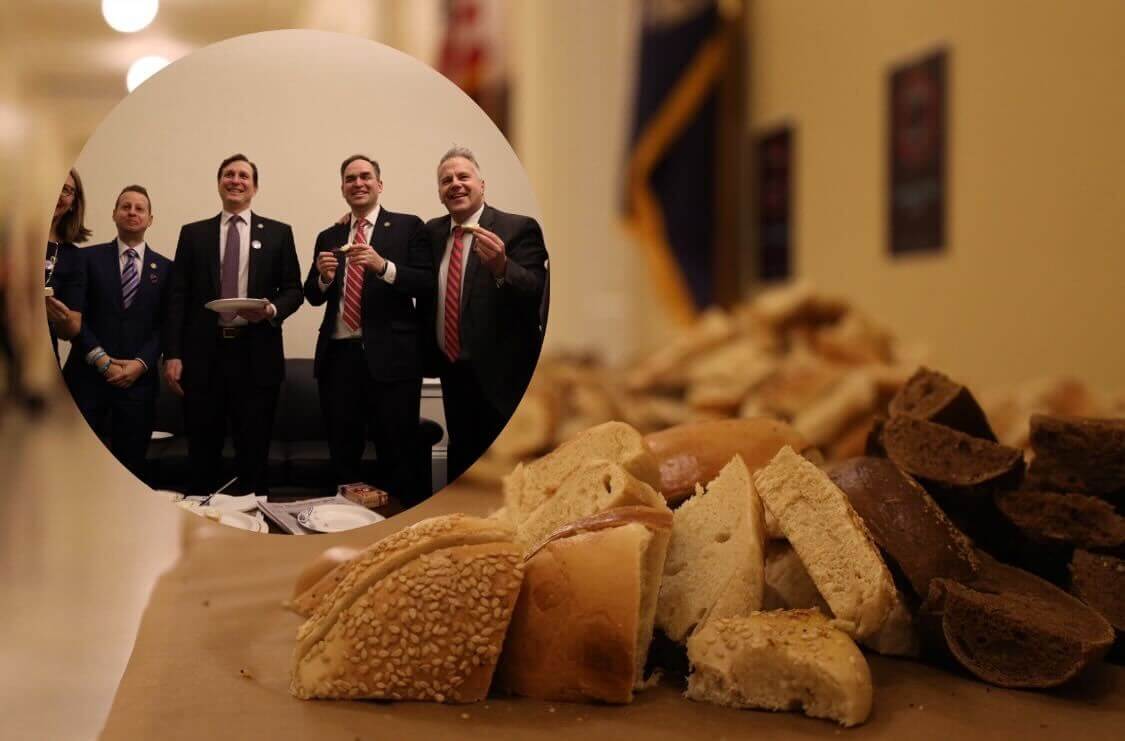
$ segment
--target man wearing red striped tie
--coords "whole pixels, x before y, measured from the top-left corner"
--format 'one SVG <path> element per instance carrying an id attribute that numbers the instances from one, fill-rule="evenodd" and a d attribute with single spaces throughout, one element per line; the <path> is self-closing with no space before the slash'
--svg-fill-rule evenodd
<path id="1" fill-rule="evenodd" d="M 419 426 L 421 380 L 419 317 L 410 296 L 432 284 L 432 275 L 415 270 L 408 255 L 413 239 L 416 243 L 423 223 L 417 216 L 391 212 L 378 204 L 383 188 L 380 166 L 373 158 L 359 154 L 348 157 L 340 166 L 341 192 L 350 209 L 350 217 L 320 232 L 316 241 L 314 262 L 303 287 L 310 305 L 327 305 L 316 348 L 314 364 L 336 482 L 342 485 L 366 480 L 360 465 L 367 439 L 373 440 L 379 468 L 375 483 L 408 506 L 428 497 L 430 488 L 412 453 Z"/>
<path id="2" fill-rule="evenodd" d="M 507 213 L 484 203 L 485 183 L 473 152 L 457 146 L 441 156 L 437 173 L 439 197 L 449 215 L 428 221 L 424 229 L 430 252 L 428 268 L 437 273 L 436 296 L 418 298 L 419 309 L 426 313 L 425 371 L 441 378 L 449 447 L 449 482 L 461 474 L 486 450 L 512 415 L 529 382 L 541 349 L 545 311 L 543 304 L 547 281 L 547 251 L 539 224 L 530 217 Z"/>

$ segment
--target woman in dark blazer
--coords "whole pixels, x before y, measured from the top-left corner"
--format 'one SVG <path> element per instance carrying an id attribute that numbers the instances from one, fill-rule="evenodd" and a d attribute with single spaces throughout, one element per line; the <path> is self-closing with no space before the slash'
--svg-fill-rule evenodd
<path id="1" fill-rule="evenodd" d="M 58 360 L 58 339 L 71 340 L 81 328 L 81 312 L 72 308 L 78 305 L 84 290 L 85 275 L 77 245 L 89 239 L 91 232 L 84 224 L 85 206 L 85 193 L 78 172 L 71 169 L 59 195 L 52 219 L 46 252 L 45 281 L 47 289 L 46 308 L 53 349 Z"/>

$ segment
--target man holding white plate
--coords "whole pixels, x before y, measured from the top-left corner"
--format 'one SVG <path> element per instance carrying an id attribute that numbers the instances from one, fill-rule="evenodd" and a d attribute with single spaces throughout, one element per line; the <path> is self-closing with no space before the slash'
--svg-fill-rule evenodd
<path id="1" fill-rule="evenodd" d="M 221 480 L 220 462 L 228 421 L 232 431 L 238 480 L 230 491 L 268 495 L 267 460 L 274 415 L 284 371 L 282 321 L 298 309 L 303 300 L 299 265 L 291 226 L 251 212 L 251 203 L 258 190 L 258 167 L 245 156 L 239 153 L 224 160 L 218 170 L 218 191 L 223 209 L 219 216 L 182 226 L 175 257 L 167 322 L 164 333 L 165 379 L 172 391 L 185 397 L 185 425 L 188 436 L 192 494 L 209 493 Z"/>

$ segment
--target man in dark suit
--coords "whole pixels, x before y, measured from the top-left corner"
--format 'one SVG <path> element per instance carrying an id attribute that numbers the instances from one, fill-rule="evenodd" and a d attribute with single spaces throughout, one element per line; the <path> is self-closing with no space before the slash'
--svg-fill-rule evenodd
<path id="1" fill-rule="evenodd" d="M 144 478 L 144 461 L 153 426 L 155 403 L 159 387 L 157 365 L 161 352 L 160 328 L 166 313 L 172 262 L 145 244 L 145 234 L 153 220 L 150 197 L 144 187 L 130 184 L 119 194 L 112 214 L 118 236 L 114 241 L 80 250 L 85 273 L 84 290 L 73 309 L 82 313 L 81 326 L 63 370 L 64 379 L 85 419 L 108 446 L 115 457 L 139 478 Z"/>
<path id="2" fill-rule="evenodd" d="M 424 227 L 429 255 L 419 254 L 417 266 L 431 271 L 438 278 L 430 295 L 418 294 L 418 305 L 426 320 L 425 374 L 440 376 L 449 443 L 449 481 L 457 477 L 485 451 L 512 415 L 529 382 L 542 345 L 547 253 L 539 224 L 532 218 L 501 211 L 484 203 L 485 184 L 472 151 L 456 146 L 441 157 L 437 172 L 439 197 L 449 215 L 431 220 Z"/>
<path id="3" fill-rule="evenodd" d="M 224 210 L 217 216 L 182 227 L 176 251 L 167 323 L 164 334 L 165 378 L 173 392 L 185 396 L 185 419 L 193 477 L 190 488 L 197 495 L 213 491 L 221 475 L 219 468 L 228 419 L 231 424 L 238 480 L 232 491 L 268 495 L 267 462 L 273 420 L 284 369 L 282 322 L 302 304 L 300 272 L 291 226 L 251 212 L 251 202 L 258 189 L 258 167 L 243 155 L 236 154 L 221 162 L 218 173 L 218 191 Z M 204 307 L 206 303 L 219 298 L 266 299 L 262 305 L 219 314 Z"/>
<path id="4" fill-rule="evenodd" d="M 378 204 L 383 187 L 379 163 L 364 155 L 352 155 L 341 164 L 341 192 L 351 211 L 349 219 L 321 231 L 316 241 L 313 263 L 304 285 L 305 296 L 312 306 L 327 304 L 317 343 L 314 364 L 336 482 L 342 484 L 361 481 L 361 459 L 369 431 L 374 441 L 382 480 L 378 484 L 407 505 L 419 502 L 431 492 L 412 455 L 419 422 L 421 379 L 419 319 L 408 288 L 424 290 L 430 276 L 416 275 L 407 256 L 412 242 L 417 240 L 423 222 L 416 216 L 388 211 Z M 334 250 L 348 246 L 343 265 Z"/>

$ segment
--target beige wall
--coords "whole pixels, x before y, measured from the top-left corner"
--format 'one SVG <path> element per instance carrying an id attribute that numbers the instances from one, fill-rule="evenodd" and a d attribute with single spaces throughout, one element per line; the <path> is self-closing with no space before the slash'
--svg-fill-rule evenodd
<path id="1" fill-rule="evenodd" d="M 516 91 L 514 142 L 539 198 L 553 258 L 552 309 L 546 346 L 550 350 L 594 349 L 616 364 L 660 336 L 663 317 L 649 290 L 639 250 L 622 229 L 619 213 L 620 172 L 627 142 L 631 106 L 635 35 L 633 3 L 575 0 L 564 3 L 539 1 L 514 4 L 512 66 Z"/>
<path id="2" fill-rule="evenodd" d="M 280 31 L 241 37 L 205 48 L 168 67 L 121 102 L 94 133 L 76 162 L 88 192 L 87 224 L 95 233 L 94 241 L 107 241 L 115 236 L 111 215 L 114 199 L 123 185 L 138 182 L 150 189 L 155 219 L 147 241 L 165 256 L 173 257 L 181 224 L 217 215 L 221 207 L 215 182 L 219 161 L 235 151 L 244 152 L 259 164 L 261 180 L 254 211 L 293 225 L 302 272 L 309 268 L 315 237 L 348 209 L 339 192 L 339 162 L 354 152 L 368 153 L 380 161 L 385 189 L 379 203 L 388 209 L 431 218 L 444 213 L 436 191 L 436 161 L 453 143 L 472 147 L 482 165 L 487 199 L 507 210 L 538 216 L 539 210 L 527 178 L 510 146 L 475 104 L 440 75 L 407 55 L 363 39 L 313 31 Z M 311 358 L 323 309 L 305 305 L 284 324 L 287 356 Z"/>
<path id="3" fill-rule="evenodd" d="M 821 287 L 846 294 L 907 338 L 929 341 L 939 366 L 978 383 L 1003 383 L 1068 372 L 1107 390 L 1125 389 L 1125 96 L 1120 90 L 1125 71 L 1120 32 L 1125 26 L 1125 4 L 1113 0 L 1041 1 L 1000 0 L 824 2 L 761 0 L 751 2 L 749 100 L 754 131 L 791 120 L 796 130 L 795 193 L 796 271 Z M 949 246 L 942 256 L 892 260 L 886 254 L 886 77 L 889 66 L 940 45 L 950 49 Z"/>

